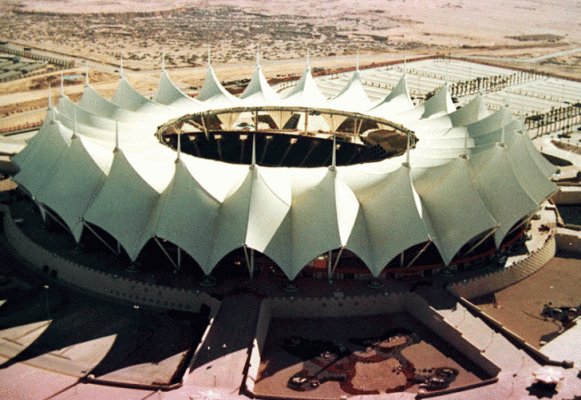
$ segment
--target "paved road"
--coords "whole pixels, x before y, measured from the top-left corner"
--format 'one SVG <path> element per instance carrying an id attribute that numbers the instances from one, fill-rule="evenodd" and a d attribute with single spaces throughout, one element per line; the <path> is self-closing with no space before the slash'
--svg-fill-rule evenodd
<path id="1" fill-rule="evenodd" d="M 476 59 L 487 60 L 506 61 L 525 62 L 538 62 L 547 59 L 576 53 L 581 52 L 581 48 L 577 48 L 575 49 L 567 50 L 536 57 L 524 59 L 520 58 L 503 58 L 499 57 L 477 56 L 458 56 L 464 58 Z"/>

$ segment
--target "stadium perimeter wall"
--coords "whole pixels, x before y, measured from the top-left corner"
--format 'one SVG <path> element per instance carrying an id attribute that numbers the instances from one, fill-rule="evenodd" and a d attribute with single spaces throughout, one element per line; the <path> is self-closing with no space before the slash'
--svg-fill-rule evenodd
<path id="1" fill-rule="evenodd" d="M 135 281 L 99 271 L 91 269 L 61 257 L 47 250 L 36 243 L 22 232 L 12 217 L 9 207 L 0 204 L 0 212 L 4 212 L 4 231 L 7 239 L 7 243 L 18 255 L 22 259 L 34 268 L 40 271 L 54 271 L 59 280 L 66 284 L 94 294 L 136 305 L 157 308 L 196 312 L 198 312 L 204 304 L 210 308 L 210 318 L 215 317 L 219 309 L 221 302 L 204 292 L 175 288 Z"/>
<path id="2" fill-rule="evenodd" d="M 461 282 L 454 283 L 448 286 L 448 290 L 456 296 L 468 299 L 472 299 L 501 290 L 522 280 L 536 272 L 551 260 L 555 256 L 557 248 L 557 241 L 554 234 L 550 234 L 547 238 L 543 246 L 531 253 L 529 257 L 518 262 L 503 270 Z"/>

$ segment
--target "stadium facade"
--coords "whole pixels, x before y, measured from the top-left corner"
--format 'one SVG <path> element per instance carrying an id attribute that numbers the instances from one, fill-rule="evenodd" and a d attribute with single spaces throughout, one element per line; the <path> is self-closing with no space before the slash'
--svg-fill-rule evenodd
<path id="1" fill-rule="evenodd" d="M 421 272 L 461 264 L 469 260 L 491 256 L 521 236 L 528 221 L 557 188 L 548 178 L 556 171 L 535 149 L 522 123 L 505 108 L 489 113 L 481 94 L 457 110 L 445 85 L 423 104 L 415 105 L 410 97 L 405 73 L 392 92 L 376 103 L 369 101 L 357 69 L 342 90 L 329 100 L 319 91 L 308 64 L 297 84 L 281 96 L 270 87 L 259 65 L 241 97 L 232 96 L 220 83 L 210 65 L 205 80 L 196 100 L 183 93 L 163 70 L 158 89 L 151 100 L 138 93 L 122 75 L 113 99 L 104 99 L 87 83 L 78 105 L 61 93 L 57 108 L 51 105 L 40 131 L 13 160 L 21 169 L 14 179 L 43 211 L 64 224 L 78 243 L 88 230 L 106 242 L 113 238 L 131 261 L 137 260 L 146 244 L 153 240 L 163 248 L 175 268 L 180 269 L 182 257 L 190 256 L 206 275 L 234 251 L 242 254 L 250 275 L 254 274 L 256 258 L 269 259 L 290 281 L 309 268 L 331 278 L 343 256 L 356 259 L 366 275 L 376 277 L 395 271 Z M 328 165 L 312 167 L 263 165 L 264 154 L 274 150 L 265 139 L 278 134 L 289 134 L 288 149 L 305 136 L 329 142 Z M 389 158 L 364 162 L 338 161 L 340 148 L 353 143 L 367 143 L 371 133 L 395 135 L 408 141 Z M 199 150 L 187 155 L 181 148 L 201 138 L 218 143 L 227 132 L 236 132 L 240 148 L 239 163 L 202 157 Z M 322 271 L 314 260 L 326 254 Z"/>

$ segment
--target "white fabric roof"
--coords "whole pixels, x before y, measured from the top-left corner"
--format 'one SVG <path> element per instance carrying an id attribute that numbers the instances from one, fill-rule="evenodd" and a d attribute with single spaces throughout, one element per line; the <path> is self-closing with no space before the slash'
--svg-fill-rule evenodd
<path id="1" fill-rule="evenodd" d="M 470 163 L 472 175 L 472 179 L 475 183 L 478 191 L 491 214 L 500 225 L 499 229 L 495 233 L 496 246 L 499 246 L 505 236 L 515 224 L 524 216 L 536 211 L 539 206 L 527 193 L 520 183 L 525 177 L 517 177 L 518 171 L 514 171 L 509 150 L 501 144 L 497 144 L 490 152 L 477 154 L 470 158 Z M 518 202 L 512 201 L 519 198 Z"/>
<path id="2" fill-rule="evenodd" d="M 240 97 L 241 99 L 245 100 L 244 103 L 250 105 L 259 105 L 276 103 L 279 99 L 278 94 L 269 85 L 259 65 L 257 65 L 253 76 L 250 82 Z"/>
<path id="3" fill-rule="evenodd" d="M 325 108 L 329 108 L 339 110 L 351 112 L 362 112 L 370 108 L 371 102 L 364 91 L 359 70 L 355 70 L 344 88 L 334 97 L 325 104 Z"/>
<path id="4" fill-rule="evenodd" d="M 163 193 L 159 202 L 158 219 L 154 234 L 175 244 L 185 251 L 200 264 L 205 273 L 210 273 L 214 265 L 211 262 L 211 257 L 213 232 L 218 214 L 220 202 L 204 189 L 192 175 L 182 160 L 175 163 L 175 173 L 169 185 Z M 196 207 L 191 207 L 191 204 L 196 204 Z"/>
<path id="5" fill-rule="evenodd" d="M 448 91 L 448 85 L 444 84 L 432 97 L 423 103 L 407 111 L 394 115 L 389 116 L 393 121 L 404 124 L 422 119 L 425 119 L 439 117 L 454 112 L 456 109 L 452 101 Z"/>
<path id="6" fill-rule="evenodd" d="M 114 156 L 113 163 L 109 174 L 101 191 L 85 214 L 84 219 L 108 232 L 123 246 L 131 260 L 135 260 L 143 247 L 153 236 L 154 231 L 149 222 L 160 194 L 147 184 L 131 165 L 121 150 L 117 151 Z"/>
<path id="7" fill-rule="evenodd" d="M 100 191 L 104 183 L 106 176 L 86 150 L 80 138 L 72 138 L 71 146 L 66 151 L 37 194 L 37 200 L 47 205 L 57 213 L 67 225 L 78 242 L 80 239 L 83 227 L 82 220 L 85 213 L 95 197 Z"/>
<path id="8" fill-rule="evenodd" d="M 61 125 L 57 122 L 45 126 L 38 134 L 40 140 L 36 140 L 28 145 L 23 151 L 15 156 L 12 160 L 21 168 L 20 172 L 16 175 L 14 180 L 21 185 L 34 197 L 35 197 L 40 189 L 47 179 L 50 179 L 53 170 L 56 166 L 60 158 L 67 150 L 70 143 L 70 136 L 66 135 Z"/>
<path id="9" fill-rule="evenodd" d="M 376 277 L 389 261 L 405 250 L 412 246 L 429 240 L 429 233 L 425 221 L 428 216 L 423 215 L 422 205 L 412 183 L 409 166 L 402 166 L 395 171 L 385 174 L 369 174 L 365 175 L 359 172 L 354 172 L 351 177 L 345 177 L 347 184 L 353 182 L 356 186 L 354 192 L 361 205 L 371 246 L 365 242 L 357 244 L 371 250 L 369 260 L 359 255 Z M 406 232 L 404 235 L 397 227 L 405 227 Z M 353 244 L 349 241 L 348 248 L 352 249 Z M 362 251 L 353 250 L 357 254 L 361 255 Z"/>
<path id="10" fill-rule="evenodd" d="M 435 236 L 433 240 L 446 264 L 450 263 L 455 255 L 465 243 L 479 234 L 495 227 L 497 224 L 484 203 L 470 177 L 469 163 L 466 159 L 459 157 L 441 166 L 417 171 L 413 181 L 432 223 Z"/>
<path id="11" fill-rule="evenodd" d="M 179 89 L 171 80 L 166 71 L 162 71 L 159 86 L 153 98 L 154 102 L 183 110 L 183 112 L 190 113 L 196 112 L 204 109 L 203 103 L 190 97 Z"/>
<path id="12" fill-rule="evenodd" d="M 426 102 L 414 108 L 409 96 L 404 75 L 392 93 L 370 108 L 358 75 L 354 73 L 343 91 L 328 103 L 317 87 L 308 65 L 296 86 L 281 101 L 266 82 L 259 66 L 241 100 L 231 95 L 219 83 L 211 67 L 197 100 L 190 99 L 174 85 L 164 71 L 153 101 L 142 96 L 122 78 L 114 98 L 107 101 L 87 85 L 78 106 L 63 96 L 57 109 L 51 109 L 37 136 L 13 159 L 21 169 L 14 179 L 41 203 L 59 215 L 79 241 L 83 220 L 98 226 L 117 239 L 134 261 L 147 241 L 155 236 L 173 242 L 197 261 L 205 273 L 210 273 L 217 263 L 231 251 L 243 247 L 259 251 L 274 260 L 290 280 L 294 278 L 309 261 L 328 251 L 345 248 L 360 256 L 374 276 L 380 274 L 387 263 L 412 246 L 432 241 L 448 264 L 467 242 L 494 229 L 497 246 L 515 222 L 533 212 L 557 188 L 547 178 L 555 169 L 540 156 L 522 130 L 522 125 L 504 107 L 489 116 L 480 96 L 456 112 L 445 86 Z M 330 168 L 276 168 L 229 164 L 182 154 L 177 162 L 175 152 L 159 143 L 154 136 L 157 126 L 183 114 L 201 110 L 258 104 L 337 108 L 352 111 L 371 108 L 369 114 L 383 116 L 416 130 L 419 141 L 409 155 L 409 166 L 404 156 L 367 164 Z M 272 116 L 282 126 L 292 113 L 286 110 Z M 330 119 L 330 127 L 336 129 L 341 121 Z"/>
<path id="13" fill-rule="evenodd" d="M 216 76 L 212 67 L 208 65 L 205 81 L 196 99 L 203 102 L 207 106 L 215 109 L 230 107 L 239 103 L 239 99 L 228 92 L 221 84 Z"/>
<path id="14" fill-rule="evenodd" d="M 304 71 L 302 76 L 292 90 L 282 98 L 281 104 L 292 106 L 317 107 L 322 107 L 326 100 L 325 96 L 321 92 L 317 86 L 312 76 L 311 67 L 307 66 Z"/>
<path id="15" fill-rule="evenodd" d="M 410 97 L 407 85 L 406 75 L 404 74 L 395 87 L 393 91 L 377 102 L 371 109 L 366 112 L 366 114 L 380 117 L 388 119 L 393 115 L 402 113 L 415 107 Z"/>

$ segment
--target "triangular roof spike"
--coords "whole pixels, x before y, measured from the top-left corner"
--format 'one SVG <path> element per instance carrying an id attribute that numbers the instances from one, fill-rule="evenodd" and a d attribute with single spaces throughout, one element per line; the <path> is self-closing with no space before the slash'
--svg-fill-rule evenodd
<path id="1" fill-rule="evenodd" d="M 114 152 L 120 151 L 119 150 L 119 138 L 118 125 L 118 121 L 115 121 L 115 145 Z"/>
<path id="2" fill-rule="evenodd" d="M 256 134 L 253 134 L 252 137 L 252 149 L 251 162 L 250 169 L 254 169 L 256 165 Z"/>
<path id="3" fill-rule="evenodd" d="M 306 66 L 309 67 L 310 65 L 310 58 L 309 49 L 307 46 L 306 61 Z"/>
<path id="4" fill-rule="evenodd" d="M 332 171 L 335 171 L 336 169 L 336 135 L 333 135 L 332 157 L 332 163 L 330 167 L 328 168 Z"/>

